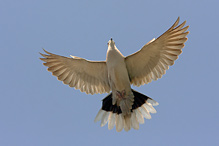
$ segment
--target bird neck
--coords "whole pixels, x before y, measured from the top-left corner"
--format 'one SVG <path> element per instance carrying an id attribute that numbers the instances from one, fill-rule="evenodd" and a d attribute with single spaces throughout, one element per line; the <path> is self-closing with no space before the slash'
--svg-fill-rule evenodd
<path id="1" fill-rule="evenodd" d="M 108 54 L 110 52 L 114 52 L 116 54 L 121 54 L 119 55 L 124 57 L 122 53 L 119 51 L 115 45 L 111 46 L 108 47 L 108 52 L 107 50 Z"/>

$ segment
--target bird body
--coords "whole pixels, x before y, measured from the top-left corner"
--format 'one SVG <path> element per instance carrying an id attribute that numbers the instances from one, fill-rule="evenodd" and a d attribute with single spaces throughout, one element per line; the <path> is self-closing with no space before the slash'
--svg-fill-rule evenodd
<path id="1" fill-rule="evenodd" d="M 115 43 L 111 38 L 108 43 L 108 48 L 107 53 L 106 62 L 108 73 L 108 78 L 110 86 L 112 90 L 112 103 L 113 105 L 116 104 L 121 108 L 123 115 L 130 114 L 130 110 L 131 110 L 134 99 L 134 96 L 131 90 L 130 82 L 128 72 L 126 67 L 125 58 L 115 45 Z"/>
<path id="2" fill-rule="evenodd" d="M 138 86 L 150 83 L 152 80 L 156 80 L 162 77 L 178 57 L 182 53 L 182 49 L 189 33 L 187 30 L 189 26 L 184 27 L 186 21 L 179 25 L 179 17 L 174 24 L 164 33 L 159 37 L 150 41 L 138 51 L 126 57 L 124 57 L 120 51 L 116 48 L 115 42 L 111 39 L 108 43 L 108 48 L 106 57 L 106 61 L 90 61 L 76 56 L 66 57 L 56 55 L 44 50 L 46 54 L 39 53 L 45 58 L 40 58 L 44 63 L 43 64 L 48 67 L 48 70 L 61 81 L 66 84 L 88 94 L 109 93 L 102 101 L 102 106 L 95 119 L 95 122 L 101 121 L 101 126 L 108 124 L 108 129 L 112 129 L 115 125 L 118 132 L 123 130 L 128 131 L 132 128 L 139 129 L 139 124 L 144 124 L 144 118 L 149 119 L 151 118 L 150 113 L 157 113 L 153 106 L 158 105 L 158 102 L 147 96 L 131 89 L 131 85 Z"/>

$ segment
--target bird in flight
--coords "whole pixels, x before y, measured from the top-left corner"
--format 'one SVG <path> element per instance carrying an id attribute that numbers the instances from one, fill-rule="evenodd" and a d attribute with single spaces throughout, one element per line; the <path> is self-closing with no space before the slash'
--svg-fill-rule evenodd
<path id="1" fill-rule="evenodd" d="M 139 123 L 144 124 L 144 118 L 151 119 L 150 113 L 157 113 L 153 106 L 158 105 L 158 102 L 147 96 L 132 89 L 130 85 L 139 86 L 150 83 L 152 80 L 156 80 L 162 77 L 178 57 L 182 53 L 182 49 L 189 33 L 187 30 L 190 26 L 185 26 L 186 21 L 179 25 L 179 16 L 175 23 L 164 33 L 159 37 L 150 41 L 138 51 L 126 57 L 118 50 L 112 38 L 108 41 L 108 48 L 106 56 L 106 61 L 90 61 L 76 56 L 66 57 L 56 55 L 44 50 L 46 54 L 39 53 L 45 58 L 40 58 L 44 63 L 43 64 L 48 67 L 48 70 L 61 81 L 66 84 L 88 94 L 109 93 L 102 101 L 102 106 L 95 119 L 95 122 L 101 121 L 101 127 L 108 123 L 108 129 L 112 129 L 115 125 L 117 131 L 119 132 L 123 130 L 128 131 L 132 128 L 135 129 L 139 129 Z"/>

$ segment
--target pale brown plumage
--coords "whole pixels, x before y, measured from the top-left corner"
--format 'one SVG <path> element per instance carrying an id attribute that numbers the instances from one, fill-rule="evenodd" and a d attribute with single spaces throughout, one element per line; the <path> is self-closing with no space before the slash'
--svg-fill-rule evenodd
<path id="1" fill-rule="evenodd" d="M 63 83 L 68 85 L 71 87 L 75 87 L 75 89 L 80 89 L 82 93 L 83 92 L 87 93 L 88 94 L 106 93 L 110 92 L 110 88 L 107 77 L 108 75 L 107 73 L 106 62 L 102 61 L 89 61 L 82 58 L 72 56 L 72 58 L 66 57 L 61 56 L 53 54 L 45 50 L 44 51 L 49 55 L 47 55 L 40 53 L 44 58 L 39 58 L 43 61 L 47 63 L 43 63 L 44 65 L 48 67 L 48 71 L 52 72 L 53 75 L 57 77 L 58 80 L 63 81 Z"/>
<path id="2" fill-rule="evenodd" d="M 182 48 L 184 47 L 184 43 L 187 41 L 187 37 L 185 37 L 189 34 L 188 30 L 186 33 L 186 31 L 189 27 L 190 26 L 182 27 L 185 25 L 186 21 L 184 21 L 181 25 L 177 26 L 179 22 L 179 17 L 177 20 L 166 32 L 156 39 L 154 39 L 142 47 L 142 49 L 133 54 L 126 57 L 125 59 L 131 82 L 134 86 L 138 86 L 149 83 L 153 80 L 156 80 L 164 75 L 169 68 L 169 66 L 173 65 L 175 61 L 182 52 Z"/>
<path id="3" fill-rule="evenodd" d="M 108 42 L 107 61 L 89 61 L 82 58 L 71 56 L 72 58 L 56 55 L 44 50 L 47 54 L 47 55 L 39 53 L 45 58 L 40 58 L 48 68 L 49 71 L 61 81 L 66 84 L 88 94 L 105 93 L 113 92 L 106 97 L 102 107 L 96 116 L 95 121 L 101 120 L 101 126 L 104 126 L 108 121 L 108 128 L 111 129 L 116 125 L 116 130 L 120 131 L 124 128 L 127 132 L 130 128 L 139 129 L 139 123 L 144 123 L 144 118 L 150 119 L 151 117 L 150 113 L 156 113 L 156 110 L 152 107 L 158 105 L 156 101 L 131 89 L 131 85 L 138 86 L 150 83 L 152 81 L 162 77 L 178 57 L 182 53 L 182 49 L 189 33 L 187 30 L 189 26 L 184 27 L 186 21 L 179 25 L 179 17 L 174 24 L 163 34 L 159 37 L 150 41 L 134 54 L 124 57 L 118 49 L 116 48 L 115 43 L 112 39 Z M 139 103 L 139 101 L 133 101 L 139 99 L 134 94 L 143 100 Z"/>

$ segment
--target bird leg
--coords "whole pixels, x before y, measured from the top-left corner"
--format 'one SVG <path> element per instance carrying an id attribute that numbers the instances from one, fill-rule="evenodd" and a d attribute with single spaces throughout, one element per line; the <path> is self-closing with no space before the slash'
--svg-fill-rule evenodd
<path id="1" fill-rule="evenodd" d="M 116 93 L 117 96 L 120 100 L 124 98 L 126 94 L 125 90 L 120 91 L 122 92 L 118 91 Z"/>

